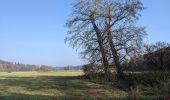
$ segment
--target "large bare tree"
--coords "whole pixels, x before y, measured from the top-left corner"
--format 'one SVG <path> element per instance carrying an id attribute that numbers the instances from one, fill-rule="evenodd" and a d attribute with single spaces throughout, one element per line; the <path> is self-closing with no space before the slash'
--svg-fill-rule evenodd
<path id="1" fill-rule="evenodd" d="M 134 56 L 135 53 L 140 51 L 140 45 L 142 44 L 142 40 L 145 35 L 146 35 L 144 27 L 140 27 L 135 25 L 137 20 L 139 16 L 139 12 L 143 10 L 143 6 L 140 0 L 79 0 L 74 4 L 72 12 L 72 18 L 70 18 L 67 22 L 67 27 L 69 28 L 69 32 L 67 38 L 66 36 L 66 41 L 70 43 L 73 47 L 80 47 L 83 52 L 84 56 L 91 60 L 96 62 L 100 61 L 101 63 L 104 67 L 104 70 L 107 77 L 109 73 L 109 66 L 112 65 L 116 67 L 116 70 L 119 75 L 123 74 L 121 63 L 130 59 L 130 57 Z"/>

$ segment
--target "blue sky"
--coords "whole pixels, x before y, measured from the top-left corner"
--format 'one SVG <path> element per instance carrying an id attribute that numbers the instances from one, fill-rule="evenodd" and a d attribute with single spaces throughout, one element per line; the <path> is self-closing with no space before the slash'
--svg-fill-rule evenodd
<path id="1" fill-rule="evenodd" d="M 84 60 L 81 59 L 76 51 L 64 43 L 64 39 L 67 33 L 67 28 L 64 26 L 67 19 L 68 19 L 71 12 L 71 4 L 74 0 L 0 0 L 0 59 L 15 62 L 19 62 L 27 64 L 35 64 L 40 65 L 42 64 L 55 66 L 76 65 L 84 64 Z M 170 25 L 169 27 L 170 19 L 170 0 L 142 0 L 144 5 L 147 8 L 141 13 L 142 15 L 138 23 L 139 25 L 147 27 L 148 36 L 146 40 L 148 42 L 163 41 L 170 42 Z"/>

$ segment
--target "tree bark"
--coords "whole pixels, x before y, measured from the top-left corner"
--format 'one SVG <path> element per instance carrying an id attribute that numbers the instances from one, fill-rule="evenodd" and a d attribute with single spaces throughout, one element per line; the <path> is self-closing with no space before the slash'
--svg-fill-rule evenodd
<path id="1" fill-rule="evenodd" d="M 111 27 L 112 23 L 112 18 L 110 17 L 112 17 L 111 13 L 111 9 L 109 9 L 109 21 L 107 25 L 107 29 L 108 29 L 107 33 L 110 47 L 112 54 L 114 62 L 116 67 L 116 72 L 117 70 L 118 77 L 122 76 L 123 72 L 121 68 L 120 61 L 119 60 L 118 53 L 114 45 L 113 41 L 113 37 L 111 29 L 112 25 Z"/>
<path id="2" fill-rule="evenodd" d="M 103 43 L 103 39 L 101 33 L 96 24 L 94 19 L 94 15 L 91 15 L 91 21 L 96 34 L 97 38 L 101 53 L 102 57 L 103 63 L 105 73 L 107 80 L 109 77 L 109 73 L 108 69 L 109 63 L 108 62 L 106 50 Z"/>

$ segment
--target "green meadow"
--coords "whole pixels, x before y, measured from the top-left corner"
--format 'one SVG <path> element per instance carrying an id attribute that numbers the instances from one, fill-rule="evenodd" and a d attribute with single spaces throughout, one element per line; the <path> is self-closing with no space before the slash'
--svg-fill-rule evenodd
<path id="1" fill-rule="evenodd" d="M 81 78 L 82 72 L 13 72 L 11 73 L 3 72 L 1 73 L 0 74 L 0 100 L 80 100 L 84 100 L 107 99 L 113 100 L 117 99 L 118 100 L 123 99 L 127 97 L 127 93 L 124 91 L 117 88 L 112 87 L 109 85 L 105 85 L 98 82 L 82 79 Z"/>

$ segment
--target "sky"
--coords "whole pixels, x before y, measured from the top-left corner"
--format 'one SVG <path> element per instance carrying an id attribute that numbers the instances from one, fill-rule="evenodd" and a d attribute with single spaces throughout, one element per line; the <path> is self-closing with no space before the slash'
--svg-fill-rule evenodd
<path id="1" fill-rule="evenodd" d="M 0 59 L 13 62 L 18 62 L 26 64 L 47 65 L 56 66 L 79 65 L 84 64 L 85 60 L 81 59 L 76 50 L 72 48 L 67 44 L 65 44 L 64 39 L 67 33 L 67 29 L 65 26 L 66 20 L 70 18 L 72 4 L 74 0 L 0 0 Z M 148 35 L 145 42 L 153 43 L 157 41 L 165 41 L 170 43 L 170 24 L 169 26 L 170 20 L 170 0 L 142 0 L 143 3 L 146 9 L 141 13 L 140 21 L 136 24 L 143 26 L 146 26 L 146 28 Z"/>

